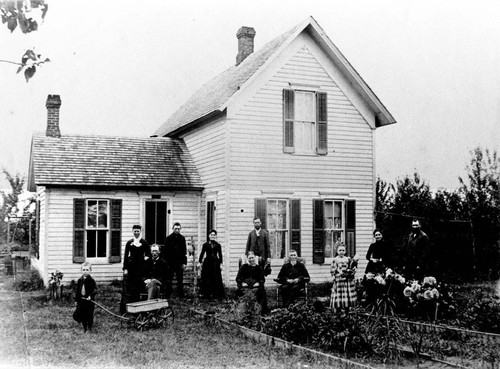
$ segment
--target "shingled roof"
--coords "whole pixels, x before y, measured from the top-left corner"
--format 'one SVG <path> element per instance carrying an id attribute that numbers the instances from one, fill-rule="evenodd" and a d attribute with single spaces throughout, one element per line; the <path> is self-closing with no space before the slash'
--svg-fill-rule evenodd
<path id="1" fill-rule="evenodd" d="M 249 55 L 243 62 L 238 65 L 234 65 L 226 70 L 222 73 L 205 84 L 196 92 L 160 127 L 155 131 L 154 135 L 160 136 L 164 136 L 169 134 L 200 118 L 216 112 L 220 112 L 224 105 L 239 89 L 269 58 L 300 26 L 300 24 L 284 34 L 267 43 L 262 49 Z"/>
<path id="2" fill-rule="evenodd" d="M 265 68 L 266 64 L 278 54 L 280 49 L 285 47 L 305 29 L 309 29 L 311 35 L 318 43 L 327 52 L 351 83 L 354 88 L 369 104 L 377 116 L 376 126 L 380 126 L 395 123 L 396 121 L 366 83 L 329 38 L 312 16 L 303 22 L 268 43 L 260 50 L 251 54 L 238 65 L 234 65 L 205 84 L 197 91 L 164 123 L 154 132 L 155 136 L 172 136 L 201 120 L 214 114 L 219 114 L 223 112 L 231 98 L 253 77 Z"/>
<path id="3" fill-rule="evenodd" d="M 199 190 L 203 188 L 202 182 L 192 159 L 183 141 L 167 138 L 144 138 L 89 135 L 64 135 L 59 138 L 48 137 L 43 133 L 35 133 L 32 138 L 30 172 L 28 183 L 29 190 L 34 191 L 36 185 L 42 185 L 72 187 L 80 187 L 149 188 Z"/>

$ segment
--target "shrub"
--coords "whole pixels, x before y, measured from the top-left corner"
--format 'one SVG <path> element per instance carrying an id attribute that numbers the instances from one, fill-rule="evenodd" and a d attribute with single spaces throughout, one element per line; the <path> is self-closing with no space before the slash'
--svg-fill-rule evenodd
<path id="1" fill-rule="evenodd" d="M 491 332 L 492 333 L 500 333 L 500 301 L 498 297 L 494 296 L 487 296 L 480 294 L 475 298 L 469 300 L 466 308 L 464 311 L 462 320 L 467 324 L 468 328 L 475 330 Z"/>
<path id="2" fill-rule="evenodd" d="M 40 290 L 44 288 L 44 283 L 38 271 L 38 270 L 33 269 L 26 272 L 21 273 L 17 274 L 15 280 L 11 280 L 10 288 L 19 291 L 31 291 Z"/>
<path id="3" fill-rule="evenodd" d="M 328 351 L 339 352 L 344 352 L 355 349 L 357 351 L 366 349 L 370 350 L 365 339 L 366 334 L 360 328 L 360 326 L 357 315 L 353 314 L 335 313 L 330 309 L 326 309 L 322 308 L 318 305 L 306 305 L 298 303 L 290 306 L 288 309 L 283 308 L 274 310 L 271 315 L 263 319 L 262 324 L 262 331 L 267 334 L 289 341 L 296 344 L 307 345 L 311 345 Z"/>

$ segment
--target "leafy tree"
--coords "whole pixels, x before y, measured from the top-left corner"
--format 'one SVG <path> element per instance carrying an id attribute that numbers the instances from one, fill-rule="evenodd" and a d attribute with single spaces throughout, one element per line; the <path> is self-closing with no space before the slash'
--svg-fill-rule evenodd
<path id="1" fill-rule="evenodd" d="M 48 9 L 48 4 L 43 0 L 0 0 L 0 12 L 2 20 L 2 24 L 6 24 L 7 28 L 12 32 L 17 29 L 26 34 L 38 30 L 38 24 L 37 15 L 43 22 Z M 51 60 L 48 58 L 43 58 L 41 54 L 37 54 L 34 49 L 27 49 L 21 57 L 21 62 L 17 62 L 6 60 L 0 60 L 0 62 L 18 65 L 17 74 L 23 70 L 27 82 L 36 73 L 37 67 Z"/>
<path id="2" fill-rule="evenodd" d="M 29 197 L 26 202 L 21 201 L 20 196 L 24 192 L 23 188 L 25 183 L 25 178 L 19 174 L 13 175 L 9 173 L 6 169 L 3 169 L 3 173 L 11 186 L 11 191 L 0 191 L 2 200 L 2 205 L 0 208 L 0 235 L 3 240 L 7 242 L 15 241 L 22 244 L 29 244 L 29 224 L 33 209 L 34 197 Z M 28 218 L 21 218 L 17 219 L 11 228 L 11 232 L 10 239 L 7 239 L 7 217 L 14 217 L 17 216 L 24 216 Z M 34 236 L 34 232 L 32 232 L 32 236 Z"/>
<path id="3" fill-rule="evenodd" d="M 461 186 L 460 190 L 464 198 L 464 215 L 471 220 L 473 228 L 475 254 L 477 267 L 479 272 L 491 278 L 496 278 L 500 270 L 500 193 L 500 159 L 495 151 L 491 151 L 477 147 L 470 152 L 471 158 L 469 165 L 467 167 L 468 172 L 467 179 L 459 178 Z"/>
<path id="4" fill-rule="evenodd" d="M 472 241 L 470 223 L 463 220 L 464 199 L 462 194 L 457 191 L 438 190 L 436 193 L 432 191 L 427 181 L 420 177 L 419 173 L 415 173 L 411 176 L 406 176 L 397 180 L 395 186 L 386 183 L 379 179 L 377 186 L 376 225 L 384 231 L 384 237 L 391 239 L 395 242 L 399 269 L 404 265 L 399 256 L 403 254 L 403 248 L 406 248 L 412 218 L 420 219 L 423 231 L 428 234 L 431 244 L 431 260 L 436 276 L 441 277 L 444 273 L 450 278 L 470 278 L 473 270 L 469 267 L 472 254 Z"/>

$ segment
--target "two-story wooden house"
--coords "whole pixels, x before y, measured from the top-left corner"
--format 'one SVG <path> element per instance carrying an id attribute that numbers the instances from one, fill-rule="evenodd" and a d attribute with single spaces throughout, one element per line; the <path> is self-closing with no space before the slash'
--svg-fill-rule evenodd
<path id="1" fill-rule="evenodd" d="M 89 239 L 93 246 L 94 230 L 89 233 L 88 218 L 96 216 L 92 207 L 100 208 L 99 199 L 103 198 L 111 212 L 107 216 L 113 218 L 113 198 L 123 198 L 122 211 L 121 236 L 121 253 L 130 227 L 133 223 L 146 224 L 146 233 L 153 223 L 163 231 L 168 231 L 175 220 L 182 223 L 184 235 L 193 236 L 196 244 L 206 241 L 207 230 L 217 229 L 224 256 L 224 276 L 226 284 L 234 284 L 239 258 L 244 254 L 247 237 L 254 217 L 259 217 L 271 235 L 272 280 L 290 249 L 296 249 L 305 260 L 313 282 L 325 281 L 330 277 L 329 267 L 337 242 L 345 242 L 349 254 L 359 253 L 363 257 L 372 241 L 375 195 L 375 128 L 395 123 L 393 117 L 312 17 L 257 50 L 253 50 L 255 30 L 243 26 L 238 32 L 238 51 L 235 64 L 203 86 L 148 139 L 139 139 L 136 146 L 157 143 L 178 149 L 179 156 L 140 158 L 152 148 L 129 153 L 138 164 L 129 169 L 129 177 L 117 176 L 116 180 L 100 184 L 88 183 L 85 176 L 74 186 L 57 186 L 57 200 L 64 193 L 67 198 L 64 206 L 59 199 L 52 205 L 45 194 L 55 185 L 39 179 L 37 157 L 40 150 L 36 135 L 32 145 L 30 188 L 37 188 L 42 205 L 40 235 L 45 235 L 44 262 L 50 265 L 46 270 L 73 265 L 74 259 L 70 260 L 76 243 L 83 242 L 86 249 L 81 256 L 89 258 Z M 127 189 L 127 181 L 134 181 L 135 176 L 153 179 L 168 167 L 164 161 L 174 162 L 184 181 L 177 187 L 168 184 L 177 178 L 171 171 L 159 182 L 145 180 Z M 69 222 L 61 229 L 49 228 L 51 207 L 65 208 L 67 213 L 55 219 L 55 225 L 63 219 Z M 97 153 L 116 150 L 118 146 L 130 151 L 123 138 L 94 138 L 115 141 L 116 146 L 95 148 Z M 112 178 L 117 168 L 97 155 L 95 159 L 103 163 L 97 170 Z M 103 258 L 101 279 L 119 278 L 115 271 Z M 108 225 L 108 233 L 101 235 L 109 250 L 114 250 L 113 225 Z M 83 206 L 82 214 L 87 223 L 80 221 L 75 209 Z M 79 145 L 75 143 L 64 148 L 72 155 Z M 163 217 L 151 209 L 151 203 L 161 207 Z M 51 168 L 53 177 L 66 175 Z M 76 236 L 77 230 L 84 231 L 82 240 Z M 87 192 L 86 185 L 101 193 Z M 144 171 L 150 161 L 151 172 Z M 59 240 L 57 248 L 50 239 Z M 63 158 L 59 165 L 66 166 Z"/>

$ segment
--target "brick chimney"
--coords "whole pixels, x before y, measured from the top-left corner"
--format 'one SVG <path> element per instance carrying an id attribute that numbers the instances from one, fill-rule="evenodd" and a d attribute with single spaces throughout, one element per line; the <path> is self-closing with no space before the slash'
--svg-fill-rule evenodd
<path id="1" fill-rule="evenodd" d="M 238 39 L 238 53 L 236 57 L 236 66 L 240 64 L 246 57 L 254 52 L 254 38 L 256 33 L 254 29 L 255 28 L 243 26 L 238 30 L 236 35 Z"/>
<path id="2" fill-rule="evenodd" d="M 47 114 L 47 123 L 46 136 L 59 138 L 61 135 L 59 125 L 59 111 L 61 104 L 61 100 L 59 95 L 49 95 L 46 102 Z"/>

